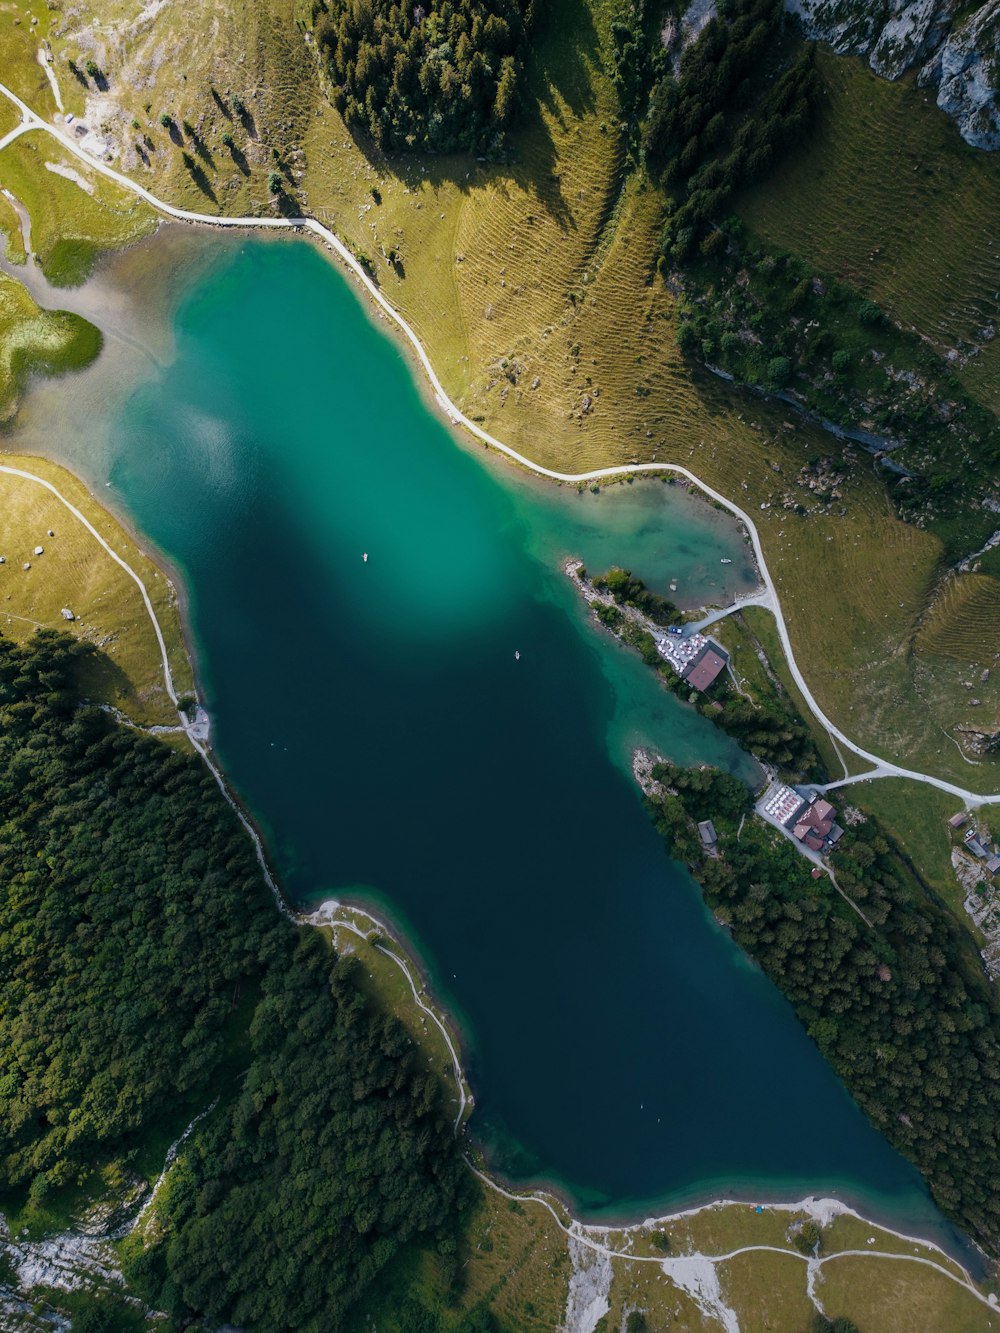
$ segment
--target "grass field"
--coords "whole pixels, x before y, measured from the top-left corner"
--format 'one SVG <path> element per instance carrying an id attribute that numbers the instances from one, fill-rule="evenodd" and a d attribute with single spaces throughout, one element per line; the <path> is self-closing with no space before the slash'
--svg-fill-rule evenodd
<path id="1" fill-rule="evenodd" d="M 9 417 L 15 409 L 21 389 L 31 374 L 57 374 L 80 368 L 93 360 L 100 350 L 101 338 L 98 330 L 78 316 L 67 312 L 40 309 L 20 283 L 4 274 L 0 274 L 0 420 Z"/>
<path id="2" fill-rule="evenodd" d="M 53 12 L 44 0 L 0 0 L 0 66 L 2 81 L 41 115 L 47 117 L 56 113 L 57 107 L 46 75 L 38 60 L 38 52 L 48 37 Z"/>
<path id="3" fill-rule="evenodd" d="M 1000 321 L 1000 252 L 997 247 L 995 221 L 1000 209 L 1000 159 L 965 145 L 952 121 L 937 111 L 932 94 L 907 80 L 894 83 L 879 78 L 859 59 L 838 57 L 820 46 L 817 59 L 825 87 L 816 133 L 760 184 L 737 201 L 737 208 L 757 231 L 828 272 L 836 272 L 868 292 L 897 319 L 927 336 L 943 351 L 959 350 L 956 372 L 970 390 L 995 410 L 1000 409 L 1000 341 L 982 335 Z"/>
<path id="4" fill-rule="evenodd" d="M 80 681 L 85 696 L 118 707 L 134 721 L 144 724 L 175 725 L 178 718 L 164 690 L 159 648 L 138 587 L 55 496 L 36 483 L 0 473 L 0 552 L 6 559 L 0 570 L 0 634 L 21 642 L 41 627 L 64 630 L 95 643 L 104 650 L 105 660 Z M 120 524 L 99 506 L 75 477 L 47 461 L 0 454 L 0 464 L 28 470 L 52 482 L 89 520 L 114 549 L 135 569 L 146 585 L 167 643 L 177 693 L 193 689 L 192 669 L 185 650 L 176 595 L 169 581 Z M 69 623 L 60 616 L 65 607 L 77 617 Z M 42 557 L 33 555 L 36 545 L 45 548 Z"/>
<path id="5" fill-rule="evenodd" d="M 876 1330 L 880 1333 L 911 1333 L 915 1330 L 946 1330 L 950 1333 L 985 1333 L 990 1329 L 1000 1329 L 1000 1311 L 992 1313 L 955 1284 L 943 1280 L 930 1269 L 914 1265 L 897 1265 L 864 1256 L 847 1258 L 824 1266 L 816 1292 L 828 1311 L 850 1316 L 862 1330 Z"/>
<path id="6" fill-rule="evenodd" d="M 48 280 L 56 286 L 74 286 L 87 279 L 99 252 L 126 246 L 153 230 L 158 220 L 151 209 L 126 190 L 107 181 L 44 134 L 26 134 L 0 152 L 0 181 L 26 208 L 31 222 L 31 245 Z"/>

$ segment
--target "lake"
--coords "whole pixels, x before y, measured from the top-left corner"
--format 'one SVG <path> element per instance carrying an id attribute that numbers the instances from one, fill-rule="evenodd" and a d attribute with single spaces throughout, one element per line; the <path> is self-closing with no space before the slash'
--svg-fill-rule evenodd
<path id="1" fill-rule="evenodd" d="M 755 582 L 747 548 L 733 520 L 679 487 L 654 478 L 592 492 L 540 483 L 454 436 L 423 400 L 404 355 L 368 315 L 343 275 L 304 242 L 224 238 L 173 228 L 109 265 L 86 289 L 62 297 L 106 329 L 107 351 L 87 373 L 33 389 L 8 447 L 50 454 L 81 474 L 165 554 L 184 582 L 200 677 L 219 758 L 264 832 L 289 897 L 303 905 L 346 894 L 376 907 L 402 930 L 460 1028 L 477 1105 L 472 1125 L 494 1168 L 510 1179 L 556 1182 L 587 1215 L 633 1216 L 721 1193 L 763 1198 L 838 1193 L 898 1224 L 943 1238 L 943 1225 L 915 1173 L 866 1122 L 774 988 L 712 920 L 689 873 L 666 856 L 629 773 L 632 747 L 646 743 L 680 763 L 711 762 L 748 777 L 754 768 L 733 743 L 662 688 L 646 666 L 593 626 L 561 566 L 570 554 L 595 569 L 623 563 L 661 592 L 674 577 L 681 603 L 721 602 Z"/>

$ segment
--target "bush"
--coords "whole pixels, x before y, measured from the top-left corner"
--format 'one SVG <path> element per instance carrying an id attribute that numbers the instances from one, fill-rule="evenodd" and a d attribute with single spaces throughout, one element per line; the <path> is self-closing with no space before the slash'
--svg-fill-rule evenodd
<path id="1" fill-rule="evenodd" d="M 776 390 L 785 387 L 791 378 L 792 368 L 790 359 L 785 356 L 777 356 L 770 359 L 767 364 L 766 379 L 767 387 Z"/>
<path id="2" fill-rule="evenodd" d="M 835 373 L 839 375 L 844 375 L 850 370 L 852 362 L 851 353 L 845 349 L 840 349 L 833 353 L 832 360 L 832 366 Z"/>
<path id="3" fill-rule="evenodd" d="M 282 179 L 280 175 L 277 171 L 272 171 L 268 177 L 267 183 L 270 194 L 277 195 L 282 192 Z"/>
<path id="4" fill-rule="evenodd" d="M 228 148 L 233 149 L 235 141 L 232 133 L 227 130 L 222 133 L 221 140 L 222 144 Z"/>
<path id="5" fill-rule="evenodd" d="M 802 1223 L 794 1238 L 794 1243 L 797 1249 L 805 1255 L 810 1256 L 818 1252 L 822 1238 L 821 1230 L 814 1220 L 810 1219 Z"/>
<path id="6" fill-rule="evenodd" d="M 100 77 L 101 72 L 99 67 L 93 59 L 88 59 L 85 63 L 84 68 L 87 75 L 92 79 L 96 79 Z"/>
<path id="7" fill-rule="evenodd" d="M 159 117 L 159 122 L 161 126 L 168 129 L 172 126 L 173 122 L 172 118 L 169 113 L 163 111 Z"/>
<path id="8" fill-rule="evenodd" d="M 860 305 L 858 309 L 858 319 L 863 325 L 870 326 L 874 326 L 880 323 L 882 318 L 881 312 L 877 304 L 870 300 L 865 300 Z"/>

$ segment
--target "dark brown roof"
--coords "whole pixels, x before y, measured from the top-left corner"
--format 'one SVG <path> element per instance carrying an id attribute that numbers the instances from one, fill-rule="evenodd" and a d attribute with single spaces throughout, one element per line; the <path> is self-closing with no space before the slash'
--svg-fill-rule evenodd
<path id="1" fill-rule="evenodd" d="M 711 649 L 706 649 L 685 676 L 685 681 L 695 689 L 701 691 L 707 689 L 714 681 L 726 665 L 726 660 L 717 653 Z"/>

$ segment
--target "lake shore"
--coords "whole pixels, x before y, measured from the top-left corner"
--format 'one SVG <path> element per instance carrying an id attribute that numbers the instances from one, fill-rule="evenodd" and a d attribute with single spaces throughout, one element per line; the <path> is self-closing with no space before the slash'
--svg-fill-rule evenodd
<path id="1" fill-rule="evenodd" d="M 267 809 L 268 809 L 268 806 L 264 804 L 260 806 L 262 807 L 260 808 Z M 521 647 L 524 647 L 524 642 L 523 640 L 519 640 L 521 644 Z M 635 1215 L 635 1216 L 639 1216 L 639 1212 L 638 1211 Z M 385 553 L 385 552 L 383 552 L 383 559 L 384 561 Z M 435 950 L 435 953 L 440 952 L 440 950 Z M 575 502 L 577 501 L 573 500 L 573 504 L 577 503 Z M 530 656 L 528 660 L 532 660 Z M 709 1194 L 709 1198 L 711 1198 L 711 1194 Z M 358 557 L 356 558 L 360 560 L 360 557 Z M 260 802 L 257 802 L 257 804 L 260 804 Z M 637 1102 L 636 1100 L 636 1104 L 637 1106 Z"/>
<path id="2" fill-rule="evenodd" d="M 510 1178 L 492 1165 L 468 1120 L 474 1110 L 474 1094 L 460 1055 L 465 1038 L 460 1026 L 434 997 L 432 974 L 418 963 L 412 950 L 386 915 L 352 898 L 329 899 L 297 917 L 305 923 L 330 930 L 336 944 L 338 931 L 348 932 L 347 952 L 353 952 L 353 941 L 363 938 L 401 971 L 411 989 L 414 1003 L 431 1018 L 446 1041 L 459 1107 L 455 1132 L 468 1135 L 471 1165 L 485 1186 L 522 1201 L 534 1200 L 554 1213 L 561 1226 L 572 1234 L 585 1234 L 604 1242 L 626 1258 L 638 1238 L 728 1210 L 736 1217 L 756 1218 L 757 1208 L 795 1218 L 808 1217 L 824 1228 L 843 1217 L 878 1229 L 908 1245 L 918 1245 L 955 1262 L 975 1282 L 984 1278 L 987 1262 L 979 1249 L 944 1221 L 940 1228 L 918 1227 L 909 1231 L 906 1209 L 895 1207 L 890 1199 L 876 1198 L 850 1183 L 825 1182 L 817 1193 L 803 1181 L 705 1182 L 668 1199 L 636 1201 L 634 1205 L 620 1203 L 606 1209 L 582 1206 L 571 1185 L 545 1175 L 529 1179 Z"/>

